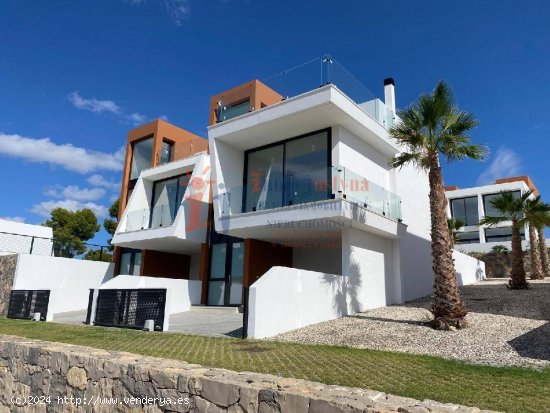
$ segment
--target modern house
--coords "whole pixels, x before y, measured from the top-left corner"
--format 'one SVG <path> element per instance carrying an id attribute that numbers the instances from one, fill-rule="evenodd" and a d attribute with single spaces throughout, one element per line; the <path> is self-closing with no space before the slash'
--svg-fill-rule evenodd
<path id="1" fill-rule="evenodd" d="M 92 321 L 106 325 L 142 326 L 145 318 L 153 318 L 157 328 L 166 330 L 171 316 L 197 305 L 220 307 L 245 307 L 249 336 L 259 338 L 363 310 L 407 301 L 430 293 L 433 281 L 429 237 L 430 221 L 427 176 L 411 167 L 393 171 L 387 161 L 401 150 L 389 137 L 388 130 L 396 121 L 394 80 L 384 80 L 384 101 L 377 98 L 333 60 L 326 57 L 264 81 L 254 80 L 211 97 L 207 140 L 159 120 L 129 132 L 123 179 L 119 225 L 114 236 L 116 277 L 97 289 L 90 309 Z M 455 251 L 459 283 L 464 284 L 483 278 L 483 263 Z M 147 308 L 147 315 L 137 314 L 135 308 Z"/>
<path id="2" fill-rule="evenodd" d="M 491 201 L 502 192 L 511 192 L 518 198 L 529 190 L 533 191 L 531 198 L 539 196 L 539 192 L 529 175 L 497 179 L 494 184 L 462 189 L 455 186 L 446 187 L 446 196 L 448 200 L 448 216 L 464 222 L 464 226 L 459 230 L 458 235 L 457 249 L 469 252 L 487 252 L 497 245 L 501 245 L 511 249 L 511 241 L 512 231 L 510 222 L 495 226 L 480 225 L 479 221 L 486 216 L 498 216 L 499 212 L 494 210 Z M 521 231 L 523 247 L 526 248 L 528 243 L 528 226 L 526 225 Z"/>

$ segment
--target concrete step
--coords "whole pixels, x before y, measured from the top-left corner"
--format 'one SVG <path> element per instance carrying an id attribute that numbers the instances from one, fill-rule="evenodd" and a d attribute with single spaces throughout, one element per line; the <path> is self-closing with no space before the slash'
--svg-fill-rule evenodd
<path id="1" fill-rule="evenodd" d="M 239 307 L 223 306 L 216 306 L 196 305 L 192 305 L 191 307 L 191 311 L 205 311 L 220 312 L 235 313 L 239 313 Z"/>

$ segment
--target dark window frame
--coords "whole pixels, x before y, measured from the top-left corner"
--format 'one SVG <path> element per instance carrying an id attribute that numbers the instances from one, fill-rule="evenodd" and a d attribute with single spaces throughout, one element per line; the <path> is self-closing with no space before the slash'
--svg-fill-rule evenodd
<path id="1" fill-rule="evenodd" d="M 121 247 L 121 251 L 120 256 L 121 254 L 120 262 L 122 262 L 122 255 L 125 253 L 130 253 L 130 261 L 128 275 L 136 276 L 137 275 L 142 275 L 140 274 L 134 274 L 135 266 L 135 262 L 136 254 L 139 253 L 141 254 L 142 266 L 143 262 L 143 252 L 142 250 L 124 247 Z M 120 275 L 121 268 L 119 263 L 119 267 L 118 271 Z"/>
<path id="2" fill-rule="evenodd" d="M 456 218 L 454 213 L 453 202 L 456 201 L 463 201 L 464 203 L 464 210 L 466 217 L 466 221 L 463 226 L 470 226 L 479 225 L 480 218 L 479 217 L 479 200 L 477 195 L 473 195 L 475 196 L 469 196 L 454 198 L 450 198 L 449 200 L 451 215 L 452 218 Z M 468 216 L 467 216 L 465 200 L 468 199 L 472 199 L 470 198 L 474 198 L 476 199 L 477 211 L 477 223 L 475 224 L 468 224 Z"/>
<path id="3" fill-rule="evenodd" d="M 162 158 L 163 157 L 159 156 L 159 165 L 164 165 L 168 163 L 173 162 L 174 156 L 174 150 L 175 142 L 169 139 L 163 137 L 161 147 L 161 152 L 162 150 L 162 144 L 166 143 L 169 144 L 170 150 L 169 154 L 168 161 L 164 163 L 161 163 Z"/>
<path id="4" fill-rule="evenodd" d="M 283 146 L 282 167 L 283 182 L 282 183 L 282 198 L 281 207 L 290 206 L 291 204 L 287 205 L 286 194 L 286 181 L 285 177 L 286 167 L 286 143 L 322 133 L 327 133 L 327 139 L 327 199 L 330 199 L 332 195 L 331 169 L 332 165 L 332 127 L 329 127 L 282 140 L 251 149 L 245 150 L 244 154 L 245 156 L 243 171 L 243 188 L 241 212 L 245 212 L 247 197 L 247 192 L 245 188 L 248 183 L 248 158 L 250 153 L 252 153 L 281 145 Z"/>
<path id="5" fill-rule="evenodd" d="M 465 231 L 463 232 L 458 232 L 459 237 L 461 233 L 462 234 L 477 234 L 477 238 L 468 239 L 462 240 L 458 239 L 455 243 L 456 245 L 467 244 L 473 244 L 480 243 L 480 238 L 479 231 Z"/>
<path id="6" fill-rule="evenodd" d="M 512 190 L 508 191 L 504 191 L 491 193 L 483 194 L 482 195 L 483 211 L 485 216 L 487 216 L 487 210 L 486 205 L 487 207 L 486 198 L 486 197 L 498 195 L 502 194 L 500 193 L 502 192 L 507 193 L 511 192 L 512 193 L 519 193 L 520 197 L 522 196 L 521 190 Z"/>
<path id="7" fill-rule="evenodd" d="M 494 242 L 508 242 L 512 240 L 512 229 L 511 225 L 506 227 L 489 227 L 484 229 L 485 242 L 487 243 Z M 492 230 L 494 229 L 510 229 L 510 235 L 498 235 L 488 236 L 487 233 L 488 230 Z M 525 235 L 525 228 L 521 226 L 520 231 L 520 236 L 522 241 L 526 240 Z M 500 238 L 498 239 L 494 240 L 495 238 Z M 503 239 L 499 239 L 501 238 L 505 238 Z"/>
<path id="8" fill-rule="evenodd" d="M 130 163 L 128 170 L 128 188 L 133 189 L 136 183 L 139 178 L 139 173 L 137 178 L 131 178 L 132 174 L 132 169 L 134 158 L 134 147 L 135 145 L 148 139 L 153 139 L 153 150 L 151 151 L 150 164 L 152 166 L 154 159 L 154 140 L 155 134 L 151 134 L 146 136 L 145 136 L 135 140 L 130 143 L 131 149 Z"/>

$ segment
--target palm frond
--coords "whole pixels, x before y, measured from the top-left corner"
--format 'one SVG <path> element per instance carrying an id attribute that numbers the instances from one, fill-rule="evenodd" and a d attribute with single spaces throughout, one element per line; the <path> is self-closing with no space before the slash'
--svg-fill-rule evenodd
<path id="1" fill-rule="evenodd" d="M 506 222 L 510 221 L 510 218 L 505 216 L 485 216 L 484 218 L 480 220 L 480 225 L 486 225 L 493 226 Z"/>
<path id="2" fill-rule="evenodd" d="M 403 152 L 398 155 L 390 159 L 388 163 L 391 168 L 401 168 L 408 164 L 412 164 L 419 169 L 428 169 L 429 165 L 427 158 L 423 153 L 419 152 Z"/>

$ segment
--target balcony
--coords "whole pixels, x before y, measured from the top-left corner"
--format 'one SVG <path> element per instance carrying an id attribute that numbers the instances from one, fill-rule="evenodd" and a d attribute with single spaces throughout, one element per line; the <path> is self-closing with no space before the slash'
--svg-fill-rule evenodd
<path id="1" fill-rule="evenodd" d="M 152 210 L 148 208 L 136 211 L 130 211 L 127 216 L 126 225 L 121 232 L 128 232 L 167 227 L 173 226 L 177 211 L 174 211 L 172 206 L 167 204 L 155 206 Z"/>
<path id="2" fill-rule="evenodd" d="M 329 56 L 323 56 L 296 66 L 261 80 L 266 85 L 283 96 L 283 101 L 327 85 L 331 85 L 335 87 L 355 103 L 366 114 L 387 130 L 395 124 L 396 114 L 389 108 L 343 66 L 336 60 Z M 239 117 L 249 112 L 249 103 L 245 102 L 238 105 L 225 107 L 221 106 L 218 110 L 217 118 L 219 123 Z"/>
<path id="3" fill-rule="evenodd" d="M 251 228 L 256 228 L 254 233 L 257 238 L 275 239 L 277 234 L 284 237 L 285 232 L 280 229 L 285 228 L 290 232 L 294 227 L 307 236 L 308 229 L 296 223 L 310 221 L 313 227 L 322 228 L 322 222 L 332 222 L 338 225 L 327 225 L 332 229 L 358 225 L 369 231 L 383 233 L 387 236 L 396 237 L 400 236 L 401 218 L 401 202 L 400 197 L 350 170 L 343 167 L 331 167 L 326 170 L 312 171 L 293 175 L 280 180 L 264 180 L 230 188 L 218 194 L 218 223 L 215 228 L 220 232 L 242 237 L 247 237 Z M 320 231 L 312 231 L 311 236 L 318 236 Z"/>

